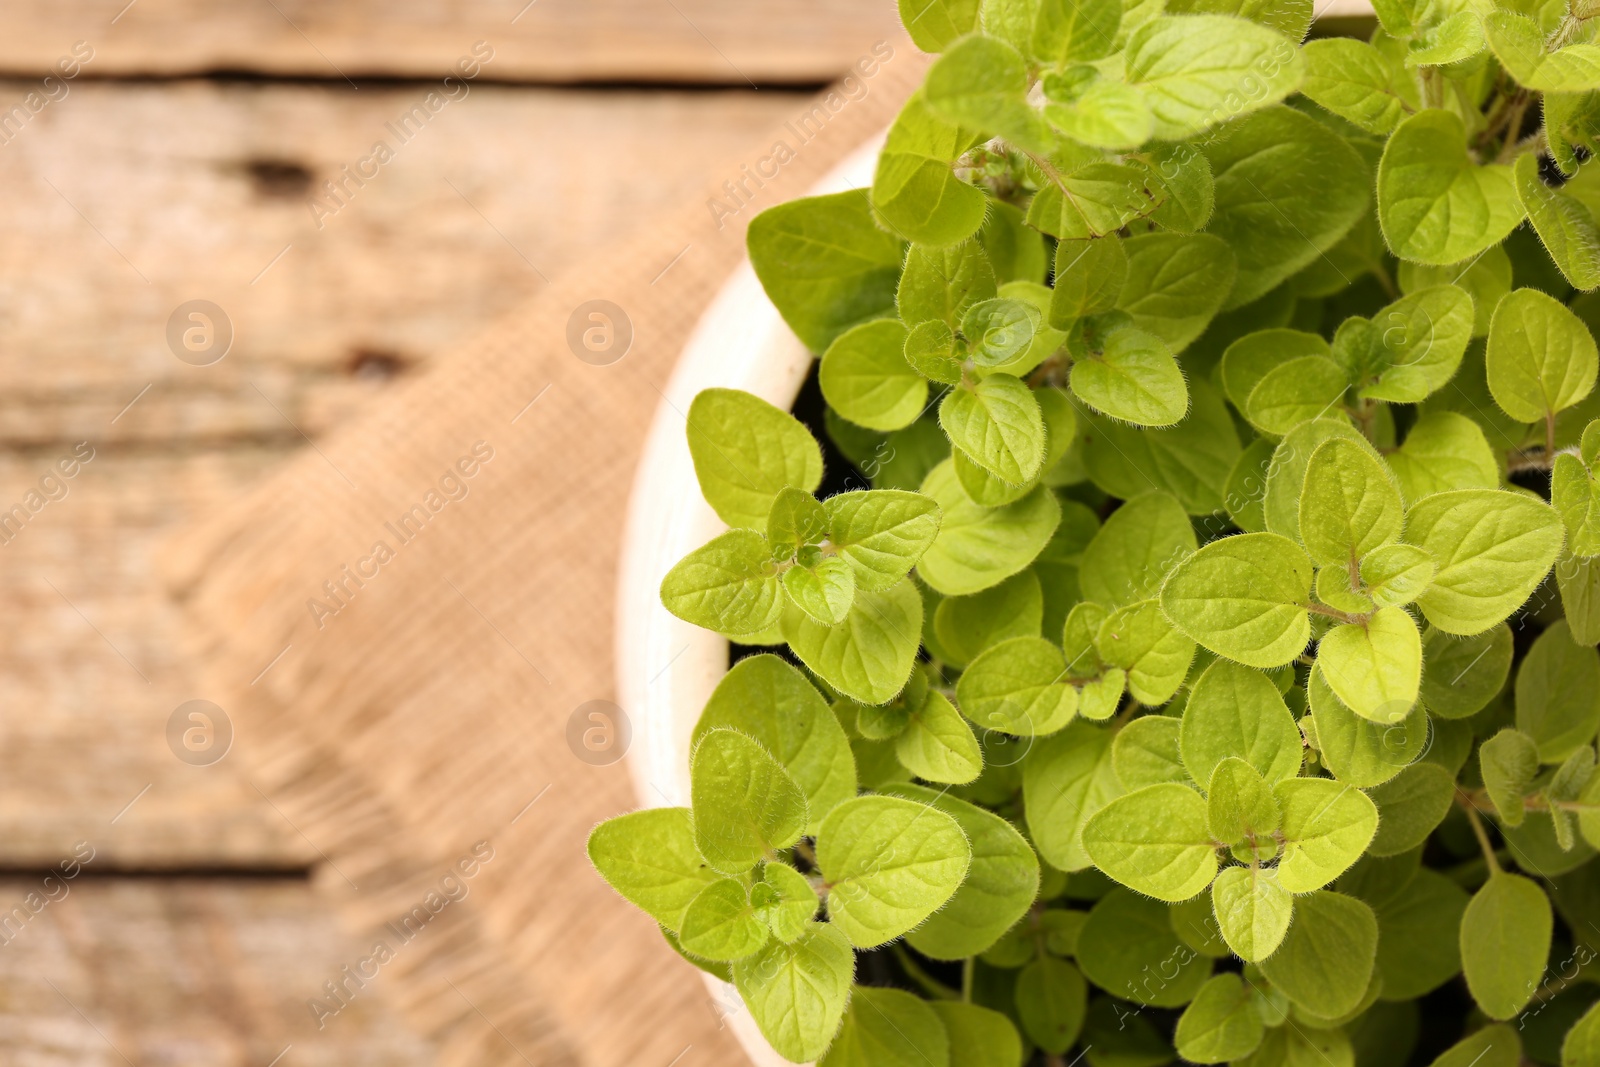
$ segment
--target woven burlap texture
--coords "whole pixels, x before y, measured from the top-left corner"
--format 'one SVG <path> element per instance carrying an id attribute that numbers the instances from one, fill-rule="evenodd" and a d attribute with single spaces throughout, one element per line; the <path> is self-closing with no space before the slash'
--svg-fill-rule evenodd
<path id="1" fill-rule="evenodd" d="M 887 125 L 926 67 L 908 41 L 892 40 L 893 57 L 817 113 L 808 101 L 785 126 L 716 173 L 708 192 L 734 213 L 697 201 L 672 220 L 639 220 L 640 235 L 542 286 L 528 302 L 270 477 L 260 488 L 178 540 L 168 555 L 168 585 L 187 613 L 208 693 L 235 721 L 234 761 L 326 859 L 317 880 L 357 931 L 375 932 L 416 908 L 478 841 L 494 851 L 465 884 L 470 892 L 395 952 L 376 979 L 441 1050 L 441 1064 L 709 1065 L 744 1062 L 695 972 L 671 953 L 647 918 L 610 893 L 588 864 L 582 845 L 595 822 L 637 805 L 623 764 L 594 768 L 575 758 L 566 741 L 567 718 L 580 703 L 613 696 L 613 602 L 625 507 L 642 440 L 686 335 L 743 253 L 744 226 L 760 209 L 800 195 L 854 146 Z M 566 336 L 574 308 L 595 298 L 615 302 L 631 320 L 635 339 L 620 362 L 598 367 L 576 359 Z M 723 188 L 802 129 L 810 139 L 741 206 Z M 568 146 L 561 158 L 604 166 L 604 146 Z M 428 518 L 416 535 L 399 523 L 416 504 Z M 547 195 L 530 175 L 528 196 Z"/>

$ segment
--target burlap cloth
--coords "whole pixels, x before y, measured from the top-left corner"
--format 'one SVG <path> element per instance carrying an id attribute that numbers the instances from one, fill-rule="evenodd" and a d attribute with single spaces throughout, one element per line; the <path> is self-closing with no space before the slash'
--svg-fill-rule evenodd
<path id="1" fill-rule="evenodd" d="M 624 510 L 643 437 L 686 335 L 743 252 L 744 226 L 762 208 L 800 195 L 852 148 L 888 123 L 922 74 L 925 61 L 906 40 L 891 40 L 894 55 L 820 123 L 807 103 L 804 145 L 788 124 L 713 175 L 706 193 L 734 206 L 721 180 L 738 180 L 782 139 L 797 152 L 732 215 L 696 201 L 671 220 L 641 220 L 637 240 L 604 248 L 382 403 L 301 455 L 234 506 L 181 538 L 169 555 L 168 584 L 190 618 L 209 696 L 232 714 L 237 738 L 231 758 L 325 858 L 317 879 L 355 927 L 393 951 L 366 987 L 344 982 L 350 1011 L 382 989 L 441 1050 L 441 1064 L 573 1064 L 695 1067 L 743 1060 L 694 970 L 673 955 L 645 916 L 621 902 L 591 871 L 582 844 L 597 820 L 637 806 L 624 764 L 596 768 L 575 757 L 566 740 L 567 718 L 580 703 L 613 696 L 613 601 Z M 624 308 L 636 335 L 624 359 L 603 367 L 576 359 L 566 336 L 574 308 L 596 298 Z M 443 908 L 408 942 L 392 932 L 482 840 L 494 854 L 460 882 L 468 896 Z M 417 504 L 428 519 L 416 536 L 399 523 Z"/>

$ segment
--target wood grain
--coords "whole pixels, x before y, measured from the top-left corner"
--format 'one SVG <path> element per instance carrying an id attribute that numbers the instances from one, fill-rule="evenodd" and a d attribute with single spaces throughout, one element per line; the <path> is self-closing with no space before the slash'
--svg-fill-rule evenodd
<path id="1" fill-rule="evenodd" d="M 435 1049 L 399 1019 L 380 973 L 319 1029 L 307 1002 L 370 952 L 371 938 L 346 932 L 305 881 L 106 879 L 85 872 L 72 880 L 25 878 L 0 879 L 0 916 L 9 922 L 0 938 L 0 1043 L 6 1062 L 39 1067 L 123 1067 L 127 1064 L 179 1063 L 263 1067 L 292 1046 L 278 1067 L 321 1067 L 357 1063 L 379 1067 L 422 1067 L 436 1063 Z"/>
<path id="2" fill-rule="evenodd" d="M 57 0 L 49 4 L 13 5 L 0 38 L 0 70 L 44 74 L 77 41 L 87 41 L 95 53 L 85 72 L 90 75 L 191 75 L 224 69 L 359 82 L 373 76 L 442 79 L 475 41 L 484 40 L 495 50 L 485 76 L 518 82 L 673 81 L 745 86 L 826 82 L 843 73 L 872 43 L 898 33 L 897 9 L 888 0 L 355 0 L 133 0 Z"/>
<path id="3" fill-rule="evenodd" d="M 249 438 L 291 443 L 335 425 L 383 384 L 515 305 L 581 255 L 738 173 L 734 159 L 805 98 L 792 93 L 574 92 L 479 87 L 439 112 L 406 144 L 387 126 L 424 97 L 414 88 L 353 92 L 328 88 L 183 83 L 172 85 L 81 85 L 0 149 L 0 184 L 7 189 L 7 239 L 0 247 L 0 351 L 28 356 L 0 360 L 0 441 L 28 444 L 76 438 L 147 443 Z M 204 368 L 180 363 L 166 345 L 166 323 L 178 303 L 195 298 L 211 299 L 231 318 L 236 338 L 224 361 Z M 324 184 L 369 155 L 379 140 L 392 144 L 394 159 L 335 205 Z M 122 418 L 111 421 L 148 384 L 151 389 Z"/>

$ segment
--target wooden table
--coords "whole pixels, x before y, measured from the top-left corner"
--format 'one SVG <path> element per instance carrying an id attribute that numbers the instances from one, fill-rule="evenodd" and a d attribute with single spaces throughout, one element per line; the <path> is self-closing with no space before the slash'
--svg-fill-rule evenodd
<path id="1" fill-rule="evenodd" d="M 0 15 L 0 187 L 6 193 L 0 255 L 0 524 L 2 594 L 0 697 L 0 1061 L 35 1064 L 428 1064 L 434 1050 L 406 1030 L 379 976 L 320 1028 L 308 1002 L 364 954 L 369 931 L 342 929 L 313 888 L 328 872 L 319 851 L 230 759 L 199 767 L 178 760 L 167 740 L 169 716 L 197 693 L 194 661 L 157 579 L 158 549 L 172 532 L 231 499 L 440 353 L 535 291 L 583 253 L 680 204 L 708 196 L 770 129 L 896 26 L 883 0 L 401 0 L 61 0 Z M 224 359 L 206 366 L 180 360 L 168 340 L 169 317 L 193 299 L 220 306 L 234 336 Z M 93 855 L 70 881 L 59 870 L 75 856 Z"/>

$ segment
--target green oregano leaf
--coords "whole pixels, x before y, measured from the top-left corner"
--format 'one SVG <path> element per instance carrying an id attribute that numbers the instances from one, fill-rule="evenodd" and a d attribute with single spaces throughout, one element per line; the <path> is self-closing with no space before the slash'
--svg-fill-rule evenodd
<path id="1" fill-rule="evenodd" d="M 691 788 L 696 846 L 712 867 L 727 874 L 741 874 L 797 841 L 805 829 L 808 815 L 805 795 L 781 764 L 749 737 L 733 729 L 715 728 L 702 735 L 691 758 Z"/>

